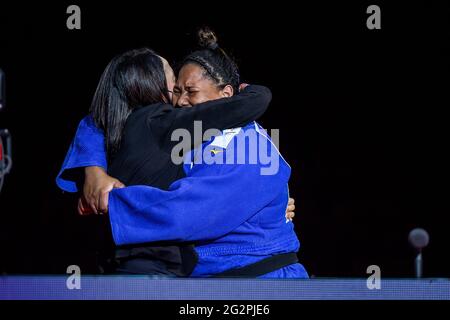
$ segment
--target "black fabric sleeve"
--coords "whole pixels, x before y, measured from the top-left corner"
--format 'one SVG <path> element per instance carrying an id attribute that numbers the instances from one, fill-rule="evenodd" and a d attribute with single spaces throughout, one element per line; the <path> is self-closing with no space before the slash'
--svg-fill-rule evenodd
<path id="1" fill-rule="evenodd" d="M 194 121 L 202 121 L 202 134 L 209 129 L 216 129 L 221 130 L 238 127 L 242 127 L 250 122 L 258 119 L 267 109 L 272 97 L 271 91 L 267 87 L 256 85 L 249 85 L 240 94 L 230 97 L 206 102 L 190 108 L 179 108 L 175 109 L 173 120 L 170 128 L 170 132 L 180 128 L 187 129 L 194 138 Z M 192 147 L 201 143 L 201 141 L 192 141 Z"/>

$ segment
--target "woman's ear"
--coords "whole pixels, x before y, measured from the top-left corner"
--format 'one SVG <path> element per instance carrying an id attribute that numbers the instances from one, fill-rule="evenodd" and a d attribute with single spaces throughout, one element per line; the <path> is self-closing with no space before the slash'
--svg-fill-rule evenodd
<path id="1" fill-rule="evenodd" d="M 230 85 L 226 85 L 221 91 L 222 96 L 225 97 L 230 97 L 234 95 L 234 90 L 232 86 Z"/>

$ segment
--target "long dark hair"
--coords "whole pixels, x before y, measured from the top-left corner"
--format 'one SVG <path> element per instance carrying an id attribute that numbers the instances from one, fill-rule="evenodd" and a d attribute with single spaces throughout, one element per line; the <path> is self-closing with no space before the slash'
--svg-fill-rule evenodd
<path id="1" fill-rule="evenodd" d="M 203 27 L 197 31 L 198 43 L 200 50 L 194 51 L 185 58 L 179 67 L 180 68 L 185 65 L 191 63 L 195 63 L 204 69 L 204 75 L 213 81 L 218 87 L 222 89 L 227 85 L 231 85 L 236 93 L 239 91 L 240 77 L 238 67 L 234 60 L 218 45 L 218 39 L 216 34 L 208 27 Z"/>
<path id="2" fill-rule="evenodd" d="M 106 149 L 109 162 L 119 149 L 126 120 L 133 110 L 140 107 L 156 103 L 170 101 L 166 80 L 163 63 L 161 59 L 153 50 L 147 48 L 143 48 L 126 52 L 113 58 L 104 71 L 101 77 L 91 104 L 90 113 L 98 127 L 104 130 Z"/>

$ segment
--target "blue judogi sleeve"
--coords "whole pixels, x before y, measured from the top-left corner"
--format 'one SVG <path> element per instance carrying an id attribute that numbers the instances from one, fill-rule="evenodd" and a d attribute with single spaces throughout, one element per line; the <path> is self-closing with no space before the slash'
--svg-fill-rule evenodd
<path id="1" fill-rule="evenodd" d="M 200 165 L 200 170 L 193 169 L 188 176 L 173 183 L 168 191 L 146 186 L 132 186 L 121 189 L 116 189 L 111 192 L 109 198 L 109 212 L 113 235 L 115 243 L 119 245 L 157 241 L 195 241 L 212 240 L 228 233 L 257 213 L 271 202 L 287 184 L 290 173 L 290 168 L 285 167 L 274 175 L 261 175 L 259 165 L 220 165 L 220 175 L 213 169 L 217 166 Z M 211 170 L 211 174 L 206 173 Z"/>
<path id="2" fill-rule="evenodd" d="M 106 171 L 107 164 L 103 131 L 96 126 L 91 116 L 87 116 L 81 120 L 74 139 L 67 153 L 61 169 L 56 179 L 57 185 L 63 190 L 69 192 L 77 192 L 78 190 L 76 182 L 77 178 L 74 178 L 74 169 L 79 169 L 90 166 L 98 166 L 104 168 Z"/>

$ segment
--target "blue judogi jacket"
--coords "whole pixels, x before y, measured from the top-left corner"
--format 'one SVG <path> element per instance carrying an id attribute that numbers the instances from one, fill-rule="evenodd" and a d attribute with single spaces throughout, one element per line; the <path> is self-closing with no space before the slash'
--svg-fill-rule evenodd
<path id="1" fill-rule="evenodd" d="M 114 241 L 118 245 L 135 244 L 156 241 L 182 241 L 194 242 L 199 261 L 191 276 L 209 276 L 231 269 L 242 267 L 276 254 L 298 251 L 300 245 L 294 230 L 293 223 L 286 220 L 285 213 L 289 196 L 288 183 L 290 175 L 290 168 L 264 130 L 257 123 L 253 122 L 244 127 L 226 130 L 186 155 L 184 164 L 185 178 L 175 181 L 167 191 L 147 186 L 133 186 L 113 190 L 109 196 L 109 214 Z M 75 182 L 63 178 L 62 174 L 66 169 L 90 166 L 107 167 L 102 130 L 97 129 L 90 118 L 86 118 L 81 122 L 57 180 L 58 187 L 70 192 L 77 191 Z M 297 263 L 262 276 L 266 278 L 307 278 L 308 276 L 302 265 Z"/>

